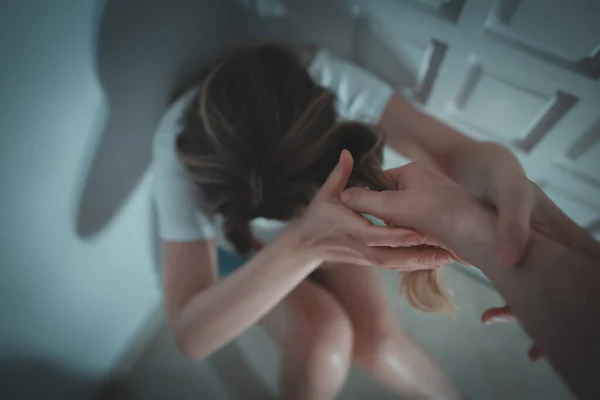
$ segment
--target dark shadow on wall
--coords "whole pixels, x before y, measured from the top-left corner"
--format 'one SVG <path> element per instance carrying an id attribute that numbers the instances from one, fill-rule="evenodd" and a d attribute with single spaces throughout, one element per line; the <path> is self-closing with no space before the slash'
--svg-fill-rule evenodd
<path id="1" fill-rule="evenodd" d="M 414 72 L 403 59 L 407 59 L 408 55 L 400 53 L 398 49 L 394 51 L 389 46 L 373 29 L 370 22 L 366 16 L 360 16 L 358 20 L 358 25 L 355 37 L 355 48 L 353 60 L 362 67 L 374 73 L 392 85 L 396 88 L 414 88 L 417 84 L 417 78 Z M 387 38 L 388 41 L 393 41 L 393 38 Z"/>
<path id="2" fill-rule="evenodd" d="M 303 45 L 310 44 L 329 49 L 339 57 L 352 59 L 353 33 L 356 27 L 356 19 L 347 4 L 339 0 L 282 0 L 286 7 L 286 16 L 278 18 L 260 16 L 243 7 L 232 7 L 232 25 L 236 27 L 237 33 L 233 38 L 237 43 L 248 44 L 265 42 L 274 42 L 289 45 Z"/>
<path id="3" fill-rule="evenodd" d="M 259 18 L 239 7 L 232 15 L 232 24 L 244 34 L 238 35 L 244 43 L 260 42 L 269 40 L 292 45 L 304 45 L 308 44 L 331 50 L 336 56 L 352 61 L 375 74 L 392 85 L 395 89 L 417 89 L 417 76 L 408 54 L 403 53 L 399 47 L 393 48 L 389 44 L 403 38 L 383 37 L 382 29 L 377 29 L 376 22 L 371 20 L 367 8 L 352 9 L 349 3 L 341 0 L 285 0 L 288 14 L 285 18 L 271 19 Z"/>
<path id="4" fill-rule="evenodd" d="M 248 44 L 266 41 L 273 41 L 289 44 L 311 44 L 330 49 L 338 56 L 356 61 L 367 66 L 364 57 L 373 58 L 379 66 L 386 79 L 395 74 L 402 75 L 396 82 L 406 82 L 406 68 L 387 46 L 366 29 L 360 27 L 359 21 L 346 5 L 337 0 L 285 0 L 289 14 L 283 18 L 264 17 L 232 1 L 184 0 L 107 0 L 100 21 L 97 37 L 96 68 L 108 105 L 109 113 L 97 144 L 89 157 L 91 161 L 83 179 L 84 183 L 77 202 L 76 233 L 80 238 L 90 237 L 102 230 L 126 202 L 149 167 L 153 134 L 168 103 L 170 92 L 192 78 L 230 44 Z M 359 52 L 363 59 L 355 59 Z"/>
<path id="5" fill-rule="evenodd" d="M 80 195 L 76 220 L 76 231 L 79 237 L 89 237 L 99 232 L 112 218 L 130 195 L 149 166 L 152 136 L 166 106 L 170 90 L 179 82 L 215 58 L 226 39 L 225 35 L 229 30 L 229 14 L 221 1 L 187 0 L 107 0 L 100 20 L 96 58 L 96 68 L 109 108 L 109 114 L 94 153 L 89 156 L 92 160 L 89 169 L 85 171 L 84 186 Z"/>
<path id="6" fill-rule="evenodd" d="M 0 365 L 0 399 L 36 400 L 40 399 L 53 400 L 75 400 L 90 399 L 100 382 L 84 374 L 67 368 L 55 362 L 47 360 L 13 359 L 4 361 Z"/>
<path id="7" fill-rule="evenodd" d="M 338 0 L 287 0 L 288 15 L 283 18 L 271 18 L 257 15 L 253 11 L 229 1 L 185 0 L 107 0 L 99 25 L 96 65 L 98 75 L 108 103 L 109 113 L 97 145 L 90 156 L 91 162 L 83 180 L 84 184 L 77 203 L 76 232 L 79 237 L 90 237 L 102 230 L 124 204 L 148 168 L 150 161 L 152 137 L 168 102 L 170 91 L 189 80 L 216 57 L 229 44 L 247 44 L 269 41 L 291 44 L 311 44 L 330 49 L 338 56 L 356 61 L 368 67 L 378 63 L 385 78 L 398 82 L 406 82 L 406 68 L 387 46 L 361 25 L 355 15 Z M 365 62 L 364 56 L 373 59 L 376 63 Z M 390 79 L 395 73 L 399 80 Z"/>

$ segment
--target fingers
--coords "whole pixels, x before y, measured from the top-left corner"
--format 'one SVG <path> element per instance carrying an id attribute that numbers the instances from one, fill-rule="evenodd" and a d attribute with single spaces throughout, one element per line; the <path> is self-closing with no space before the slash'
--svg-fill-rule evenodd
<path id="1" fill-rule="evenodd" d="M 409 248 L 369 247 L 364 250 L 370 257 L 374 261 L 375 265 L 403 272 L 438 268 L 443 265 L 450 264 L 453 260 L 449 253 L 443 250 L 435 248 Z"/>
<path id="2" fill-rule="evenodd" d="M 490 308 L 483 313 L 481 319 L 485 324 L 496 323 L 511 322 L 515 322 L 516 319 L 507 305 L 502 307 Z M 544 357 L 540 349 L 536 345 L 532 345 L 528 352 L 528 357 L 531 361 L 535 362 Z"/>
<path id="3" fill-rule="evenodd" d="M 360 230 L 360 233 L 356 234 L 360 242 L 368 246 L 372 246 L 407 247 L 420 245 L 425 242 L 425 237 L 412 229 L 388 227 L 384 226 L 377 226 L 373 225 L 365 228 L 363 226 Z"/>
<path id="4" fill-rule="evenodd" d="M 362 243 L 370 247 L 379 247 L 383 246 L 396 247 L 428 246 L 442 249 L 449 254 L 453 262 L 457 262 L 463 265 L 473 265 L 460 257 L 453 251 L 433 237 L 424 235 L 414 230 L 406 228 L 378 226 L 375 225 L 367 228 L 360 227 L 360 232 L 354 235 Z"/>
<path id="5" fill-rule="evenodd" d="M 353 165 L 353 160 L 351 155 L 347 150 L 343 150 L 340 156 L 338 163 L 331 173 L 322 187 L 319 191 L 316 196 L 317 199 L 322 199 L 340 196 L 346 185 L 352 171 Z"/>
<path id="6" fill-rule="evenodd" d="M 420 161 L 414 161 L 397 168 L 391 169 L 385 171 L 386 175 L 395 181 L 397 185 L 396 190 L 403 190 L 413 182 L 418 182 L 422 183 L 423 179 L 438 178 L 448 179 L 441 173 L 439 169 L 433 166 L 432 164 Z"/>
<path id="7" fill-rule="evenodd" d="M 544 357 L 542 352 L 540 348 L 535 345 L 532 345 L 529 350 L 528 353 L 528 357 L 531 361 L 535 362 L 543 358 Z"/>
<path id="8" fill-rule="evenodd" d="M 498 210 L 497 239 L 497 256 L 502 263 L 508 265 L 516 265 L 519 261 L 524 253 L 529 239 L 530 229 L 530 220 L 534 202 L 534 198 L 529 181 L 521 176 L 514 175 L 515 181 L 509 184 L 504 184 L 492 193 L 491 192 L 490 197 Z"/>
<path id="9" fill-rule="evenodd" d="M 465 259 L 459 256 L 458 254 L 435 238 L 430 236 L 424 236 L 424 245 L 439 247 L 447 251 L 451 255 L 455 262 L 459 263 L 466 266 L 471 266 L 472 264 Z"/>
<path id="10" fill-rule="evenodd" d="M 400 192 L 394 191 L 388 191 L 378 192 L 356 187 L 344 191 L 341 196 L 342 202 L 349 208 L 357 212 L 371 215 L 382 220 L 401 225 L 401 221 L 397 221 L 396 211 L 402 209 L 402 196 Z"/>
<path id="11" fill-rule="evenodd" d="M 502 307 L 490 308 L 483 313 L 481 317 L 482 322 L 486 324 L 502 322 L 512 322 L 517 321 L 512 312 L 508 306 L 504 306 Z"/>

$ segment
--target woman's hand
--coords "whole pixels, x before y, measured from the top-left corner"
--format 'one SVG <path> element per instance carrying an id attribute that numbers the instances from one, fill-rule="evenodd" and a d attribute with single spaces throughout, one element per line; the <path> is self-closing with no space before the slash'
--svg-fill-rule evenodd
<path id="1" fill-rule="evenodd" d="M 416 231 L 409 229 L 374 225 L 359 214 L 347 208 L 341 201 L 341 196 L 352 170 L 352 158 L 349 152 L 343 151 L 339 162 L 302 217 L 290 227 L 300 242 L 300 251 L 312 252 L 321 262 L 331 262 L 361 265 L 371 265 L 405 271 L 433 268 L 453 262 L 450 254 L 440 248 L 410 248 L 425 243 L 425 238 Z"/>

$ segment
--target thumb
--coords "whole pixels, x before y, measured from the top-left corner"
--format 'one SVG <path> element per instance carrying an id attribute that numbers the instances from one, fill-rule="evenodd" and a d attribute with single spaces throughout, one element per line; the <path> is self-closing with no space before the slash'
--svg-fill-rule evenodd
<path id="1" fill-rule="evenodd" d="M 337 165 L 330 174 L 316 196 L 317 199 L 323 199 L 335 197 L 339 197 L 346 186 L 349 178 L 352 172 L 353 164 L 353 159 L 348 150 L 343 150 Z"/>

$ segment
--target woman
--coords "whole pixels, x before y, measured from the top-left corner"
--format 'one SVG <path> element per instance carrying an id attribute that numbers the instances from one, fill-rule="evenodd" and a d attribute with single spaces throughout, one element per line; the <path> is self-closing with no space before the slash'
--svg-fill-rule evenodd
<path id="1" fill-rule="evenodd" d="M 183 352 L 193 358 L 202 358 L 221 347 L 259 320 L 283 348 L 282 396 L 286 398 L 333 398 L 342 386 L 349 364 L 354 361 L 397 395 L 419 398 L 462 398 L 458 391 L 421 346 L 399 329 L 380 290 L 373 265 L 406 271 L 431 268 L 451 262 L 449 254 L 437 248 L 400 248 L 425 242 L 418 233 L 397 228 L 375 227 L 340 205 L 339 197 L 346 184 L 382 190 L 391 187 L 380 167 L 381 134 L 364 124 L 378 124 L 388 133 L 390 144 L 416 159 L 426 159 L 460 178 L 464 171 L 443 149 L 458 148 L 466 152 L 468 139 L 418 112 L 377 78 L 322 51 L 306 58 L 275 46 L 264 46 L 233 53 L 216 64 L 197 86 L 183 96 L 166 114 L 154 142 L 155 193 L 161 236 L 165 244 L 164 286 L 168 321 Z M 408 299 L 418 308 L 440 310 L 449 304 L 436 279 L 437 272 L 406 272 L 404 284 Z M 246 256 L 275 238 L 246 262 L 240 261 L 231 276 L 219 281 L 221 260 L 232 255 L 215 249 L 215 241 Z M 272 220 L 295 221 L 284 229 Z M 357 168 L 351 169 L 351 157 L 355 159 Z M 347 154 L 338 159 L 344 148 L 354 157 Z M 216 237 L 222 230 L 226 239 Z M 407 131 L 416 124 L 418 129 Z"/>

